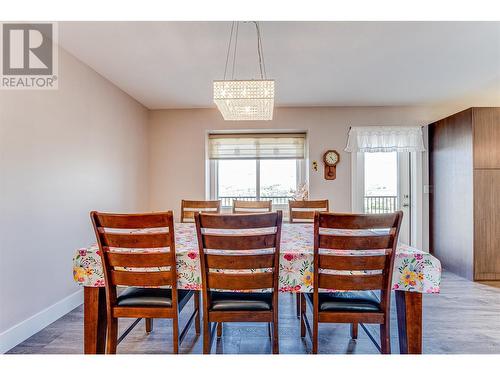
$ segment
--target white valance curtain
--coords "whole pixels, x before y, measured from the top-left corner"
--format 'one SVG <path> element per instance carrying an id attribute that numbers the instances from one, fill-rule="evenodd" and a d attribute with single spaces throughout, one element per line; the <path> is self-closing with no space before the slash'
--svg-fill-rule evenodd
<path id="1" fill-rule="evenodd" d="M 423 140 L 423 134 L 420 126 L 414 126 L 410 127 L 402 126 L 368 126 L 366 127 L 351 127 L 348 137 L 347 145 L 344 151 L 351 152 L 391 152 L 395 151 L 400 152 L 421 152 L 425 151 Z"/>
<path id="2" fill-rule="evenodd" d="M 254 134 L 209 134 L 208 141 L 208 155 L 209 159 L 303 159 L 305 156 L 305 133 L 288 133 L 270 134 L 264 133 Z"/>

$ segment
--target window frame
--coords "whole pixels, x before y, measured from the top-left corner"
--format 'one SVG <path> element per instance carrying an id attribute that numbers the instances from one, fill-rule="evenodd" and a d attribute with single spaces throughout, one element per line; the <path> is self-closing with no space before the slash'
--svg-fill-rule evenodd
<path id="1" fill-rule="evenodd" d="M 209 172 L 209 185 L 208 198 L 211 200 L 215 200 L 219 199 L 218 192 L 218 174 L 219 170 L 218 165 L 219 160 L 212 159 L 214 160 L 208 160 Z M 306 182 L 306 158 L 302 159 L 291 159 L 296 161 L 296 189 L 302 184 Z M 260 160 L 265 160 L 263 159 L 250 159 L 256 161 L 256 194 L 257 200 L 260 200 Z M 274 209 L 280 209 L 285 210 L 288 208 L 288 204 L 273 204 Z M 278 158 L 264 159 L 266 160 L 284 160 Z M 228 206 L 224 206 L 221 208 L 228 208 Z"/>

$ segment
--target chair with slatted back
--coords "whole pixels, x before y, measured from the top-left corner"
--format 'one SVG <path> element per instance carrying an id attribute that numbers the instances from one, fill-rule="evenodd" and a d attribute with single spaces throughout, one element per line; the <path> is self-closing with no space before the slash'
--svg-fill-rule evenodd
<path id="1" fill-rule="evenodd" d="M 200 331 L 200 316 L 199 301 L 200 293 L 196 291 L 177 290 L 177 279 L 173 216 L 172 212 L 147 214 L 115 214 L 101 213 L 93 211 L 90 215 L 98 242 L 104 272 L 107 308 L 107 336 L 106 353 L 115 355 L 117 345 L 141 318 L 145 318 L 150 331 L 152 324 L 152 318 L 169 318 L 173 320 L 173 343 L 174 353 L 178 353 L 179 345 L 194 320 L 197 335 Z M 178 316 L 181 310 L 194 295 L 194 311 L 179 336 Z M 118 339 L 118 318 L 137 318 L 133 325 Z M 117 287 L 127 287 L 118 295 Z"/>
<path id="2" fill-rule="evenodd" d="M 233 200 L 233 213 L 259 213 L 272 212 L 272 200 L 258 201 L 253 201 Z"/>
<path id="3" fill-rule="evenodd" d="M 321 212 L 329 212 L 329 200 L 327 199 L 325 200 L 309 200 L 301 201 L 289 200 L 289 219 L 290 223 L 312 223 L 314 220 L 314 214 L 316 211 Z M 301 310 L 301 303 L 302 293 L 296 293 L 296 310 L 297 318 L 300 318 Z"/>
<path id="4" fill-rule="evenodd" d="M 313 353 L 318 352 L 318 323 L 351 323 L 351 337 L 357 339 L 358 323 L 382 353 L 387 354 L 391 353 L 390 340 L 390 302 L 392 273 L 399 232 L 403 213 L 399 211 L 391 214 L 354 214 L 316 213 L 314 221 L 314 292 L 307 294 L 302 304 L 301 335 L 305 336 L 306 327 L 312 337 Z M 363 324 L 380 324 L 380 346 Z M 306 298 L 313 311 L 313 326 L 312 333 L 306 314 Z M 337 230 L 356 230 L 348 235 Z M 339 292 L 326 292 L 333 289 Z M 379 296 L 373 291 L 380 291 Z"/>
<path id="5" fill-rule="evenodd" d="M 221 201 L 219 200 L 200 201 L 186 200 L 181 200 L 181 223 L 188 222 L 194 222 L 194 212 L 201 212 L 220 213 Z"/>
<path id="6" fill-rule="evenodd" d="M 289 200 L 289 219 L 290 223 L 312 223 L 314 220 L 314 214 L 316 211 L 321 212 L 329 212 L 329 202 L 326 198 L 326 200 L 311 200 L 301 201 Z"/>
<path id="7" fill-rule="evenodd" d="M 203 345 L 203 353 L 210 353 L 213 340 L 215 327 L 217 326 L 217 336 L 222 335 L 222 322 L 267 322 L 272 345 L 273 353 L 279 353 L 278 330 L 278 279 L 280 242 L 282 218 L 282 211 L 274 213 L 260 214 L 219 215 L 196 213 L 195 218 L 200 254 L 203 290 L 203 326 L 204 330 Z"/>

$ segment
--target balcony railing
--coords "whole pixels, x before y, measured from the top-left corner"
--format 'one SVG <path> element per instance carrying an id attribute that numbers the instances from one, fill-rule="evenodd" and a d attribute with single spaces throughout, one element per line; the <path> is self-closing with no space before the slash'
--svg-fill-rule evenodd
<path id="1" fill-rule="evenodd" d="M 390 213 L 396 211 L 397 207 L 397 196 L 364 196 L 364 212 L 372 214 L 385 213 Z"/>
<path id="2" fill-rule="evenodd" d="M 397 196 L 364 196 L 364 213 L 388 213 L 396 211 L 397 207 Z M 223 207 L 232 207 L 233 200 L 256 201 L 258 197 L 254 196 L 219 196 Z M 287 205 L 292 196 L 261 196 L 259 200 L 272 200 L 273 205 Z"/>
<path id="3" fill-rule="evenodd" d="M 223 207 L 232 207 L 233 203 L 233 200 L 254 201 L 258 200 L 256 196 L 219 196 Z M 272 200 L 272 205 L 287 205 L 289 200 L 292 199 L 292 196 L 261 196 L 259 200 Z"/>

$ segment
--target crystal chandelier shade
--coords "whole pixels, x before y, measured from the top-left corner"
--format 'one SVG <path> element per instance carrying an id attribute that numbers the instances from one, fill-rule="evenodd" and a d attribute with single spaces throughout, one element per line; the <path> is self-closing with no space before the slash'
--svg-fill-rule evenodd
<path id="1" fill-rule="evenodd" d="M 257 50 L 260 74 L 260 79 L 244 80 L 235 80 L 234 76 L 238 38 L 239 22 L 232 22 L 223 80 L 214 80 L 213 85 L 213 96 L 214 102 L 225 120 L 232 121 L 241 121 L 272 120 L 273 116 L 275 89 L 275 82 L 266 78 L 266 74 L 259 23 L 254 22 L 257 34 Z M 231 80 L 226 80 L 226 75 L 232 47 L 232 75 Z M 235 35 L 233 39 L 233 32 Z"/>
<path id="2" fill-rule="evenodd" d="M 214 101 L 225 120 L 231 121 L 250 120 L 272 120 L 273 116 L 274 100 L 274 80 L 235 80 L 231 81 L 227 80 L 225 81 L 214 81 L 213 90 Z"/>

